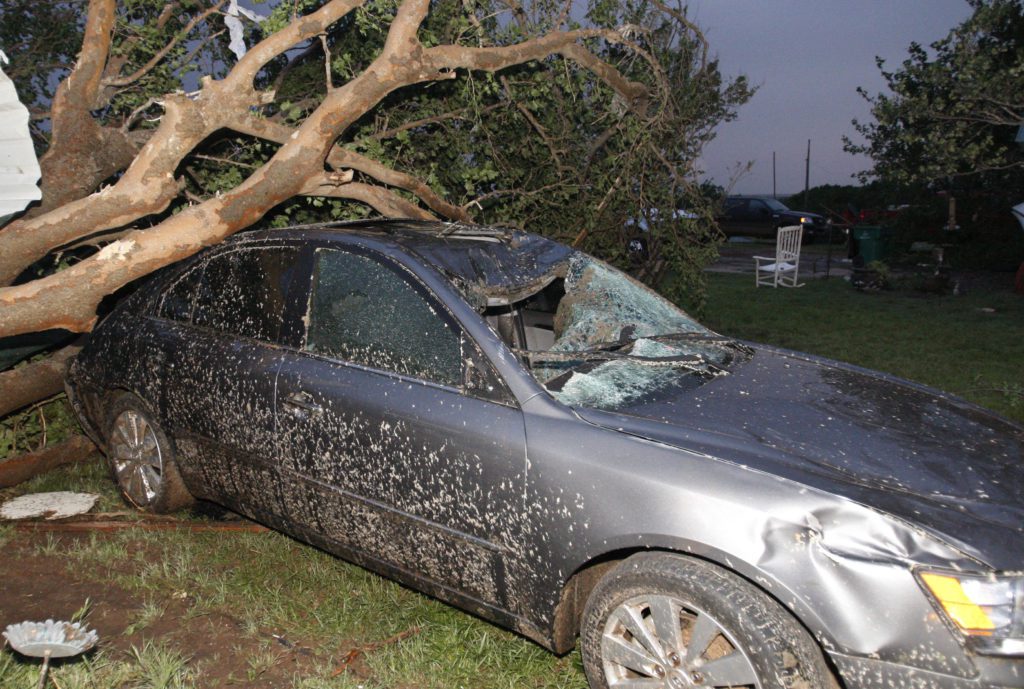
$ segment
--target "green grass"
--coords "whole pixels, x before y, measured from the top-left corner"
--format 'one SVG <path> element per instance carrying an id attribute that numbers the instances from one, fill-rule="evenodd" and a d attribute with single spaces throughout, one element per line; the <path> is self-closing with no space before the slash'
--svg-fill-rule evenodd
<path id="1" fill-rule="evenodd" d="M 134 646 L 128 654 L 111 654 L 101 650 L 71 662 L 57 662 L 50 668 L 48 686 L 64 689 L 127 688 L 136 689 L 196 689 L 199 685 L 195 681 L 187 659 L 174 649 L 170 649 L 158 643 L 147 642 L 140 648 Z M 5 649 L 0 655 L 0 687 L 35 687 L 40 671 L 40 660 L 21 657 Z"/>
<path id="2" fill-rule="evenodd" d="M 168 606 L 186 601 L 181 623 L 213 613 L 232 619 L 240 635 L 261 648 L 248 658 L 244 675 L 237 677 L 240 686 L 261 679 L 285 654 L 275 635 L 312 652 L 286 687 L 475 687 L 501 689 L 519 687 L 583 689 L 586 685 L 578 652 L 561 659 L 520 637 L 278 533 L 194 532 L 183 530 L 132 530 L 79 537 L 67 548 L 65 556 L 100 581 L 111 581 L 144 601 L 127 633 L 144 633 Z M 204 667 L 188 663 L 186 656 L 165 648 L 166 653 L 150 652 L 147 664 L 134 654 L 120 661 L 132 667 L 135 676 L 165 677 L 175 667 L 180 680 L 143 684 L 139 686 L 203 686 Z M 361 673 L 336 673 L 340 662 L 352 649 L 360 649 Z M 382 643 L 410 630 L 414 630 L 398 642 Z"/>
<path id="3" fill-rule="evenodd" d="M 803 351 L 890 373 L 953 393 L 1022 422 L 1024 417 L 1024 298 L 1009 291 L 1009 276 L 1006 290 L 973 290 L 962 296 L 938 296 L 906 291 L 859 293 L 842 279 L 810 280 L 800 289 L 755 289 L 753 275 L 709 274 L 708 300 L 703 321 L 715 331 L 739 338 Z"/>

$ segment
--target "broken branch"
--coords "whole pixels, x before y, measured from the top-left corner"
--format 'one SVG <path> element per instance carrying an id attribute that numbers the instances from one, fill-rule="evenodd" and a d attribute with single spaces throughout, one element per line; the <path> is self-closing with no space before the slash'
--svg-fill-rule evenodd
<path id="1" fill-rule="evenodd" d="M 0 418 L 39 400 L 58 394 L 64 390 L 64 377 L 68 361 L 81 350 L 81 345 L 71 345 L 63 348 L 46 358 L 0 373 L 0 388 L 4 393 L 0 398 Z"/>
<path id="2" fill-rule="evenodd" d="M 85 435 L 74 435 L 64 441 L 37 451 L 10 458 L 0 463 L 0 488 L 7 488 L 63 465 L 80 462 L 88 458 L 97 448 Z"/>

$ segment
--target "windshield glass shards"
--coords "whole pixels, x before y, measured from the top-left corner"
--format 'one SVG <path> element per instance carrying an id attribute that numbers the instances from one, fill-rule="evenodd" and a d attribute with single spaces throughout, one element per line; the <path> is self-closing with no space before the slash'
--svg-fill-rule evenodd
<path id="1" fill-rule="evenodd" d="M 570 406 L 583 406 L 610 410 L 681 387 L 692 388 L 727 372 L 727 368 L 747 348 L 710 331 L 653 291 L 607 264 L 575 251 L 570 257 L 563 276 L 528 298 L 501 308 L 488 309 L 484 315 L 495 330 L 526 363 L 537 380 L 558 400 Z"/>

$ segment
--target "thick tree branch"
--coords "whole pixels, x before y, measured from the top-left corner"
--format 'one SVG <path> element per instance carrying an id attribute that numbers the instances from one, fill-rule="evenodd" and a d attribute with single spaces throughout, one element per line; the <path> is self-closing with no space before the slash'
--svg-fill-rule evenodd
<path id="1" fill-rule="evenodd" d="M 81 349 L 80 344 L 63 348 L 44 359 L 0 373 L 0 390 L 4 391 L 0 398 L 0 417 L 3 417 L 36 401 L 62 392 L 64 388 L 64 375 L 68 361 Z"/>
<path id="2" fill-rule="evenodd" d="M 102 181 L 130 163 L 136 151 L 129 140 L 119 130 L 101 127 L 93 118 L 90 111 L 98 97 L 104 68 L 110 52 L 112 32 L 116 18 L 115 0 L 90 0 L 81 51 L 73 69 L 57 88 L 50 111 L 52 134 L 48 151 L 41 160 L 43 198 L 41 204 L 29 212 L 26 217 L 39 215 L 89 193 Z M 0 284 L 6 284 L 30 262 L 18 266 L 18 271 L 0 271 Z"/>
<path id="3" fill-rule="evenodd" d="M 35 476 L 63 465 L 80 462 L 88 458 L 97 449 L 91 440 L 82 435 L 75 435 L 59 443 L 28 454 L 10 458 L 0 464 L 0 488 L 5 488 L 19 484 Z"/>
<path id="4" fill-rule="evenodd" d="M 259 68 L 275 56 L 288 50 L 294 43 L 315 35 L 359 5 L 362 0 L 333 0 L 321 9 L 265 39 L 254 46 L 222 82 L 204 78 L 201 95 L 195 101 L 181 94 L 168 95 L 163 102 L 165 111 L 159 127 L 136 157 L 133 150 L 126 157 L 131 164 L 115 185 L 84 198 L 73 196 L 58 207 L 41 216 L 13 222 L 0 232 L 6 250 L 0 257 L 0 285 L 9 284 L 24 268 L 55 248 L 69 244 L 83 237 L 131 223 L 147 215 L 163 211 L 180 192 L 174 174 L 183 159 L 208 136 L 223 127 L 230 113 L 244 112 L 261 103 L 262 96 L 253 90 L 252 81 Z M 92 0 L 90 7 L 109 4 L 112 12 L 113 0 Z M 83 127 L 98 127 L 85 110 Z M 90 160 L 89 156 L 75 153 L 76 159 Z M 90 142 L 88 154 L 95 154 L 91 147 L 101 144 Z M 104 58 L 109 47 L 109 33 L 106 48 L 101 52 Z"/>

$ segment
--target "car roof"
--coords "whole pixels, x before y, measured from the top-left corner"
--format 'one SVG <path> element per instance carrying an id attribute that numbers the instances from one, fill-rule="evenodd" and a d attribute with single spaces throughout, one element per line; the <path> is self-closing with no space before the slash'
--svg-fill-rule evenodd
<path id="1" fill-rule="evenodd" d="M 539 289 L 564 273 L 569 257 L 576 251 L 564 245 L 535 234 L 512 228 L 448 222 L 384 218 L 380 219 L 304 225 L 245 233 L 233 241 L 240 242 L 273 238 L 284 238 L 326 242 L 389 245 L 413 254 L 470 291 L 477 294 L 493 304 L 517 300 L 519 294 Z"/>

